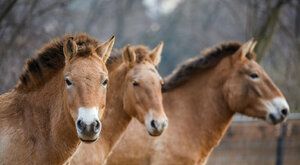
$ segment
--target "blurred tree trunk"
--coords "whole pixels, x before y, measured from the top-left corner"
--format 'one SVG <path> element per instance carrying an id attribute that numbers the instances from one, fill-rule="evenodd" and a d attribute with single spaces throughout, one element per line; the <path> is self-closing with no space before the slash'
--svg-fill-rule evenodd
<path id="1" fill-rule="evenodd" d="M 16 27 L 12 35 L 8 45 L 13 45 L 13 44 L 17 38 L 18 35 L 20 35 L 21 31 L 25 29 L 24 27 L 31 21 L 32 13 L 33 15 L 34 10 L 36 7 L 39 1 L 37 0 L 35 0 L 31 3 L 29 11 L 25 14 L 22 20 Z"/>
<path id="2" fill-rule="evenodd" d="M 1 23 L 9 12 L 10 12 L 15 4 L 16 4 L 17 0 L 10 0 L 12 1 L 7 1 L 5 5 L 5 3 L 1 5 L 5 6 L 4 7 L 3 11 L 0 13 L 0 25 Z"/>
<path id="3" fill-rule="evenodd" d="M 245 37 L 246 40 L 249 40 L 249 36 L 252 37 L 253 37 L 254 31 L 255 33 L 255 28 L 257 27 L 258 19 L 258 15 L 257 17 L 259 3 L 256 2 L 256 0 L 250 0 L 248 1 L 247 2 L 247 24 L 245 28 L 246 32 Z"/>
<path id="4" fill-rule="evenodd" d="M 99 1 L 101 0 L 93 0 L 91 3 L 89 12 L 87 16 L 87 19 L 86 19 L 84 27 L 85 31 L 89 32 L 91 31 L 91 27 L 93 27 L 90 25 L 94 23 L 92 22 L 95 22 L 98 18 L 99 20 L 99 15 L 100 17 L 103 11 L 104 10 L 100 8 L 104 7 L 102 5 L 103 1 L 104 2 L 103 0 Z"/>
<path id="5" fill-rule="evenodd" d="M 117 39 L 118 37 L 118 44 L 119 46 L 123 46 L 126 42 L 127 43 L 131 41 L 127 41 L 126 37 L 124 34 L 126 27 L 127 16 L 131 13 L 132 13 L 132 6 L 136 3 L 142 3 L 142 1 L 136 0 L 122 0 L 124 1 L 115 0 L 116 5 L 116 9 L 115 14 L 116 12 L 115 27 L 115 35 Z"/>
<path id="6" fill-rule="evenodd" d="M 270 11 L 267 19 L 265 23 L 257 32 L 255 36 L 255 37 L 257 40 L 257 45 L 255 49 L 255 50 L 257 54 L 257 61 L 259 62 L 265 54 L 268 48 L 271 43 L 273 35 L 275 31 L 277 23 L 279 19 L 280 13 L 281 10 L 284 5 L 290 2 L 290 0 L 278 0 L 274 7 L 270 9 Z"/>
<path id="7" fill-rule="evenodd" d="M 296 11 L 295 26 L 295 31 L 296 37 L 299 42 L 300 38 L 300 3 L 299 0 L 296 7 Z"/>
<path id="8" fill-rule="evenodd" d="M 116 11 L 115 28 L 115 34 L 116 38 L 118 38 L 120 46 L 121 45 L 123 45 L 123 41 L 124 37 L 123 35 L 125 26 L 124 27 L 126 17 L 124 17 L 126 14 L 125 15 L 126 9 L 125 10 L 126 6 L 127 2 L 128 4 L 127 0 L 121 1 L 116 0 L 115 2 L 116 4 L 116 9 L 115 13 Z"/>

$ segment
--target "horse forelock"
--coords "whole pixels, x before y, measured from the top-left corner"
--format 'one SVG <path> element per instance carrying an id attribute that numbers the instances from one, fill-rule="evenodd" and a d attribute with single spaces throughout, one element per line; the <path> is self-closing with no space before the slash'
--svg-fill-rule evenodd
<path id="1" fill-rule="evenodd" d="M 78 56 L 88 56 L 93 55 L 93 51 L 96 49 L 99 44 L 99 42 L 95 39 L 91 37 L 84 33 L 80 33 L 80 34 L 74 36 L 73 38 L 76 43 L 78 47 L 77 57 Z M 68 36 L 65 36 L 64 39 L 68 38 Z"/>
<path id="2" fill-rule="evenodd" d="M 123 53 L 123 49 L 126 49 L 125 48 L 118 50 L 119 49 L 114 49 L 106 63 L 107 67 L 111 70 L 112 69 L 114 69 L 123 63 L 123 59 L 122 55 Z M 143 45 L 134 45 L 136 46 L 132 46 L 132 48 L 134 51 L 136 55 L 136 63 L 141 63 L 146 61 L 151 62 L 151 60 L 149 56 L 150 51 L 149 48 Z"/>
<path id="3" fill-rule="evenodd" d="M 133 48 L 136 54 L 136 63 L 141 63 L 146 61 L 151 62 L 151 60 L 149 56 L 150 51 L 149 48 L 143 45 L 136 45 L 138 46 L 133 46 Z"/>

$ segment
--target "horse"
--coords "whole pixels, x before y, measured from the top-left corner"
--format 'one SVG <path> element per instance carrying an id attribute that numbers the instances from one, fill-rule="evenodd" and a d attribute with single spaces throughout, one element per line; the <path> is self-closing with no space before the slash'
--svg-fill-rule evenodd
<path id="1" fill-rule="evenodd" d="M 105 42 L 100 44 L 97 40 L 83 33 L 72 35 L 66 35 L 62 37 L 54 39 L 41 48 L 35 56 L 27 60 L 27 61 L 18 82 L 14 88 L 0 96 L 0 164 L 65 164 L 71 156 L 76 150 L 81 141 L 89 143 L 96 141 L 99 136 L 101 129 L 101 125 L 100 120 L 103 113 L 106 102 L 106 93 L 108 81 L 108 72 L 105 63 L 110 55 L 114 42 L 114 37 Z"/>
<path id="2" fill-rule="evenodd" d="M 219 143 L 231 122 L 233 115 L 237 113 L 264 120 L 268 123 L 276 124 L 284 121 L 288 115 L 289 111 L 288 103 L 282 93 L 259 64 L 255 60 L 256 54 L 253 52 L 256 42 L 251 40 L 243 44 L 236 42 L 226 42 L 205 51 L 203 56 L 193 58 L 188 60 L 181 65 L 169 76 L 165 77 L 165 84 L 163 87 L 163 104 L 169 120 L 169 128 L 158 138 L 149 138 L 142 132 L 139 123 L 134 122 L 130 124 L 124 136 L 120 141 L 107 161 L 108 165 L 117 164 L 156 164 L 154 165 L 167 164 L 205 164 L 211 152 Z"/>
<path id="3" fill-rule="evenodd" d="M 122 52 L 116 50 L 108 60 L 107 65 L 109 73 L 110 85 L 109 83 L 107 98 L 107 111 L 104 115 L 103 124 L 103 131 L 101 135 L 101 139 L 93 145 L 83 144 L 78 148 L 78 150 L 71 160 L 71 164 L 105 164 L 106 159 L 125 131 L 128 125 L 133 118 L 137 119 L 140 123 L 144 124 L 149 135 L 154 136 L 158 136 L 162 134 L 168 123 L 163 107 L 162 100 L 162 94 L 161 90 L 162 86 L 162 79 L 155 67 L 159 64 L 163 47 L 163 42 L 151 50 L 143 45 L 129 46 L 124 47 Z"/>

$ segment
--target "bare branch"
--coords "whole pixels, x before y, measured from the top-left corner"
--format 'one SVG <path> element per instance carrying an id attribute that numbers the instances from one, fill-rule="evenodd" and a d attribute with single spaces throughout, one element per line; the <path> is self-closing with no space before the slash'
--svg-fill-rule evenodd
<path id="1" fill-rule="evenodd" d="M 8 3 L 8 4 L 4 9 L 2 13 L 0 15 L 0 25 L 2 21 L 6 16 L 12 9 L 15 4 L 16 4 L 17 0 L 13 0 L 9 2 Z"/>

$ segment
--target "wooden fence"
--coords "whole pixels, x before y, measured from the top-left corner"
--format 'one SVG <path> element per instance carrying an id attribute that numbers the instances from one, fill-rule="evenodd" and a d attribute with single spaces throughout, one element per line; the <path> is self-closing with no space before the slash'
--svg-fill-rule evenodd
<path id="1" fill-rule="evenodd" d="M 300 165 L 300 113 L 295 113 L 290 115 L 289 119 L 284 124 L 273 126 L 265 122 L 244 117 L 236 116 L 225 136 L 218 147 L 213 152 L 208 161 L 208 165 Z"/>

